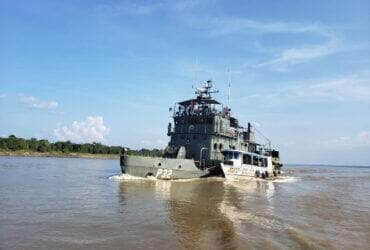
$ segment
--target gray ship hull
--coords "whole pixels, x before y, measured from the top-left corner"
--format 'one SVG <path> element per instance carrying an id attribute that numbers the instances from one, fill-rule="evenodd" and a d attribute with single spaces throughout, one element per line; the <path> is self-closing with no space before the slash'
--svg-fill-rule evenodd
<path id="1" fill-rule="evenodd" d="M 165 179 L 169 180 L 184 179 L 200 178 L 209 176 L 209 172 L 205 170 L 200 170 L 195 164 L 194 160 L 186 159 L 167 158 L 155 157 L 146 157 L 140 156 L 123 155 L 121 158 L 121 167 L 122 173 L 128 174 L 134 176 L 145 178 L 150 177 L 154 177 L 158 179 Z"/>

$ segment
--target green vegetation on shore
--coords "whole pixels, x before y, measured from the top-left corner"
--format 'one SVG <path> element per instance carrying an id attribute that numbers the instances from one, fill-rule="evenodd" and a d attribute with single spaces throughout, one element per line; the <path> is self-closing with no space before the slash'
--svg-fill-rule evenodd
<path id="1" fill-rule="evenodd" d="M 6 138 L 0 137 L 0 155 L 19 156 L 40 156 L 63 157 L 72 157 L 95 158 L 117 158 L 122 151 L 123 147 L 121 146 L 109 146 L 98 143 L 85 143 L 83 144 L 73 143 L 69 141 L 64 141 L 50 142 L 44 139 L 39 140 L 35 138 L 27 139 L 17 137 L 13 135 Z M 148 149 L 134 150 L 128 149 L 128 154 L 134 155 L 153 156 L 160 156 L 163 152 L 157 149 L 149 150 Z"/>

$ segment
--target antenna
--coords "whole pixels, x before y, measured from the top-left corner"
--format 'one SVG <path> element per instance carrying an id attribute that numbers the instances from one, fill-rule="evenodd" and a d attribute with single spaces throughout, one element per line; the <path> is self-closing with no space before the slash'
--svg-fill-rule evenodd
<path id="1" fill-rule="evenodd" d="M 228 69 L 228 106 L 230 109 L 230 102 L 231 88 L 231 76 L 230 69 Z"/>

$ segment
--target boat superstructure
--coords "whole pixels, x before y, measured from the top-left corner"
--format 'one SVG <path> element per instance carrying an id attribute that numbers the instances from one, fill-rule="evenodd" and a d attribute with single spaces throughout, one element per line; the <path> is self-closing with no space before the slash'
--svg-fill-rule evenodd
<path id="1" fill-rule="evenodd" d="M 258 154 L 250 152 L 243 151 L 237 150 L 226 150 L 222 152 L 225 156 L 225 160 L 221 163 L 221 167 L 227 179 L 238 178 L 247 176 L 250 177 L 256 177 L 267 178 L 270 176 L 277 176 L 278 172 L 274 169 L 272 161 L 272 157 L 268 154 Z"/>
<path id="2" fill-rule="evenodd" d="M 168 145 L 164 150 L 163 157 L 148 157 L 127 155 L 124 151 L 121 157 L 121 166 L 122 172 L 141 177 L 154 176 L 158 178 L 169 179 L 176 179 L 200 177 L 205 177 L 217 175 L 223 176 L 221 165 L 225 157 L 224 150 L 238 150 L 259 155 L 263 154 L 270 156 L 273 168 L 278 172 L 281 166 L 278 152 L 255 142 L 255 134 L 250 123 L 245 127 L 241 126 L 238 120 L 233 116 L 229 107 L 224 105 L 213 98 L 213 94 L 219 92 L 213 89 L 213 83 L 209 80 L 204 83 L 202 87 L 195 89 L 195 97 L 187 100 L 176 103 L 170 110 L 172 112 L 173 124 L 169 122 L 167 134 L 170 138 Z"/>

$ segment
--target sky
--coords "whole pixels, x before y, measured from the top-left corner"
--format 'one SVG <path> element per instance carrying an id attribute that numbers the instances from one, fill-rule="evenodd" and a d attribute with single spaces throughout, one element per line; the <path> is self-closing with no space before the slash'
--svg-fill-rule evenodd
<path id="1" fill-rule="evenodd" d="M 132 148 L 163 148 L 167 143 L 166 129 L 171 117 L 168 109 L 176 102 L 190 98 L 194 95 L 193 87 L 211 78 L 219 92 L 215 97 L 226 104 L 229 75 L 231 80 L 231 106 L 233 114 L 245 125 L 250 122 L 272 141 L 273 146 L 279 149 L 283 163 L 308 163 L 370 165 L 370 1 L 362 1 L 221 1 L 203 0 L 181 1 L 49 1 L 0 0 L 0 136 L 12 135 L 78 142 L 100 142 L 111 145 L 121 145 Z"/>

